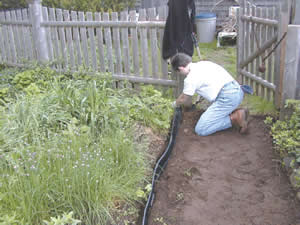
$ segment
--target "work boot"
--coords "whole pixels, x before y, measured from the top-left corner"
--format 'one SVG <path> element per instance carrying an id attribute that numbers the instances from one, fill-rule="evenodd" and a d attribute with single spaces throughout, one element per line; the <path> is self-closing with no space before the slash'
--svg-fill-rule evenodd
<path id="1" fill-rule="evenodd" d="M 241 109 L 237 109 L 230 114 L 230 118 L 233 126 L 235 126 L 239 127 L 239 131 L 241 134 L 245 134 L 247 132 L 248 124 L 248 116 L 249 112 L 248 109 L 240 108 Z"/>

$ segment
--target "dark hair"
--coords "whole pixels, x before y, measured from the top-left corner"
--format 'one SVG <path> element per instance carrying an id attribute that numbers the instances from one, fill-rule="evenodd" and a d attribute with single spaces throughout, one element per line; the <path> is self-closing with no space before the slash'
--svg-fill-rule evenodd
<path id="1" fill-rule="evenodd" d="M 171 62 L 172 68 L 176 71 L 177 71 L 179 67 L 185 67 L 190 63 L 192 62 L 192 57 L 191 57 L 188 55 L 184 53 L 178 53 L 172 57 Z"/>

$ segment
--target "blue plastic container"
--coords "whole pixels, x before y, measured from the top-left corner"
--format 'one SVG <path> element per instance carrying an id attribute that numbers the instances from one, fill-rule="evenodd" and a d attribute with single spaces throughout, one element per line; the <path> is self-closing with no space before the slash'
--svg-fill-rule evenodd
<path id="1" fill-rule="evenodd" d="M 211 42 L 215 39 L 216 25 L 216 14 L 214 13 L 208 12 L 204 12 L 195 16 L 195 22 L 196 24 L 198 41 L 201 43 L 207 43 Z"/>

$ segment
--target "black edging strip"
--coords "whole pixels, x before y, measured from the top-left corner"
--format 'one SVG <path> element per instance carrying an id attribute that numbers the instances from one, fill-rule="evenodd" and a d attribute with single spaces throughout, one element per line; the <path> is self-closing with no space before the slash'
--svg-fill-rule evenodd
<path id="1" fill-rule="evenodd" d="M 147 225 L 148 223 L 149 210 L 152 207 L 155 196 L 154 189 L 156 180 L 158 180 L 163 171 L 166 166 L 174 146 L 176 137 L 180 122 L 182 118 L 182 111 L 179 107 L 175 109 L 175 113 L 173 117 L 171 131 L 167 148 L 157 162 L 155 166 L 153 175 L 152 180 L 152 189 L 148 197 L 148 199 L 145 207 L 143 216 L 142 225 Z"/>

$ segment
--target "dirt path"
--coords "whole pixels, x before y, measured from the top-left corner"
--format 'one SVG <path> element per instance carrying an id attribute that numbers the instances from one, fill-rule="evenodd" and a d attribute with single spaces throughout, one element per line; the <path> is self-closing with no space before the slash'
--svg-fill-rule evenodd
<path id="1" fill-rule="evenodd" d="M 167 167 L 156 186 L 156 196 L 149 220 L 149 225 L 293 225 L 300 224 L 300 203 L 295 201 L 287 177 L 281 170 L 272 149 L 271 140 L 262 118 L 250 118 L 250 134 L 242 136 L 236 130 L 231 129 L 206 137 L 200 137 L 194 134 L 194 126 L 199 117 L 200 112 L 185 112 L 176 141 L 176 143 Z"/>

